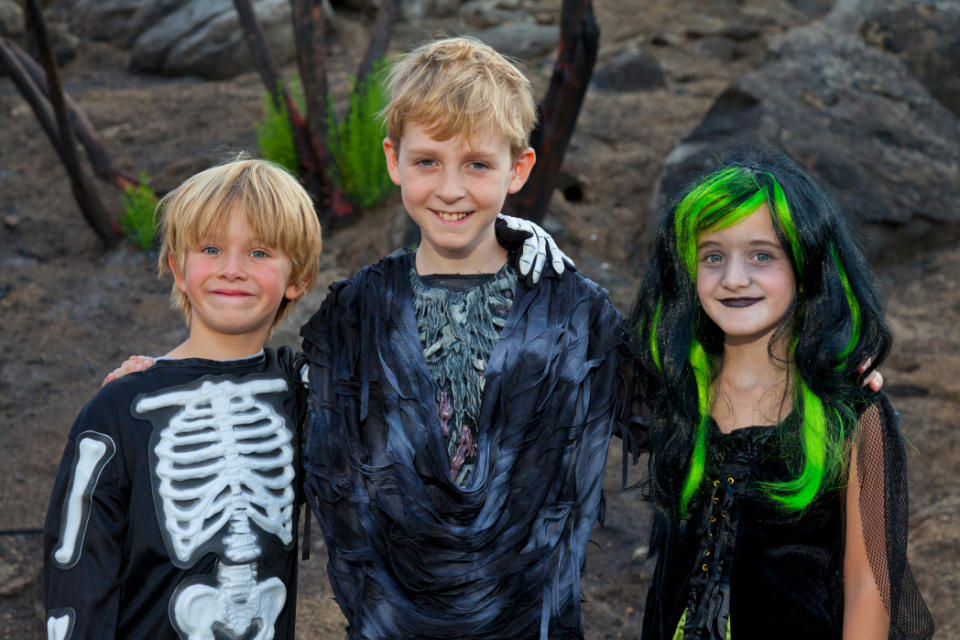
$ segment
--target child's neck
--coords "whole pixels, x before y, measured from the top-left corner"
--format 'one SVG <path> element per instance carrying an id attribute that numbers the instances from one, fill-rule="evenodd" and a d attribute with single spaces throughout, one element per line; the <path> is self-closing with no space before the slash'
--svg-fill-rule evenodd
<path id="1" fill-rule="evenodd" d="M 782 421 L 790 411 L 792 395 L 788 393 L 789 367 L 786 361 L 787 351 L 785 345 L 776 345 L 770 350 L 767 341 L 756 341 L 748 344 L 725 345 L 721 368 L 713 387 L 714 400 L 712 414 L 720 429 L 726 433 L 745 426 L 773 425 Z"/>
<path id="2" fill-rule="evenodd" d="M 190 337 L 164 356 L 175 359 L 198 358 L 212 360 L 229 360 L 251 356 L 260 352 L 264 346 L 266 336 L 253 336 L 246 334 L 237 336 L 221 335 L 212 340 L 205 337 L 197 336 L 192 333 Z"/>
<path id="3" fill-rule="evenodd" d="M 442 252 L 422 243 L 417 250 L 415 260 L 416 271 L 420 275 L 449 274 L 471 274 L 496 273 L 507 261 L 507 251 L 494 240 L 493 246 L 482 246 L 465 255 Z"/>

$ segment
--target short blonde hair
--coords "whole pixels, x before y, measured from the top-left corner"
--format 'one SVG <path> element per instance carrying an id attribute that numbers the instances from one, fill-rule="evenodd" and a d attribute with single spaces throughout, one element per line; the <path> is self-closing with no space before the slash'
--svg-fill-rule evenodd
<path id="1" fill-rule="evenodd" d="M 514 161 L 529 144 L 529 136 L 536 122 L 536 107 L 531 93 L 529 81 L 517 67 L 488 45 L 470 37 L 458 37 L 440 40 L 418 47 L 392 66 L 389 73 L 390 101 L 382 113 L 390 140 L 398 148 L 407 122 L 422 123 L 430 135 L 440 141 L 463 134 L 468 140 L 494 131 L 507 138 Z"/>
<path id="2" fill-rule="evenodd" d="M 237 158 L 195 174 L 161 199 L 156 209 L 161 237 L 157 268 L 161 277 L 168 268 L 168 257 L 172 256 L 180 273 L 184 272 L 187 253 L 217 231 L 235 206 L 239 205 L 251 229 L 265 245 L 282 249 L 293 263 L 291 282 L 308 289 L 315 283 L 322 243 L 320 226 L 310 196 L 294 177 L 278 165 L 262 159 L 253 159 L 242 155 Z M 189 325 L 192 304 L 174 283 L 171 293 L 171 305 L 183 311 Z M 272 326 L 276 326 L 292 306 L 293 301 L 283 298 Z"/>

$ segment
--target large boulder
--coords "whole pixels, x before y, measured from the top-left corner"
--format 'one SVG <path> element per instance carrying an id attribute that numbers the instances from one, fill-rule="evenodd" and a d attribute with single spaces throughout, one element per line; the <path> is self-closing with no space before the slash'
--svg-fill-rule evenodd
<path id="1" fill-rule="evenodd" d="M 738 145 L 778 147 L 786 151 L 837 197 L 844 208 L 861 227 L 871 253 L 912 251 L 917 245 L 957 238 L 960 228 L 960 123 L 894 56 L 865 44 L 862 40 L 817 23 L 792 30 L 771 45 L 772 58 L 766 65 L 735 82 L 717 99 L 699 126 L 668 154 L 651 204 L 657 213 L 697 174 L 713 165 L 717 158 Z"/>
<path id="2" fill-rule="evenodd" d="M 960 116 L 960 4 L 955 0 L 888 0 L 869 11 L 859 29 L 860 35 L 870 44 L 880 47 L 902 59 L 908 67 L 946 107 Z"/>
<path id="3" fill-rule="evenodd" d="M 189 0 L 161 18 L 134 40 L 130 66 L 140 70 L 171 75 L 194 75 L 211 79 L 225 79 L 253 69 L 253 62 L 242 33 L 233 3 L 229 0 Z M 281 64 L 293 58 L 295 51 L 289 4 L 286 0 L 254 0 L 253 8 L 273 59 Z"/>
<path id="4" fill-rule="evenodd" d="M 559 42 L 559 27 L 554 25 L 541 25 L 530 19 L 517 22 L 505 24 L 473 32 L 473 36 L 505 55 L 527 61 L 536 59 L 549 54 L 555 51 Z"/>
<path id="5" fill-rule="evenodd" d="M 77 0 L 71 10 L 71 21 L 73 29 L 82 35 L 99 40 L 105 40 L 124 48 L 129 48 L 138 36 L 164 17 L 185 4 L 189 0 Z"/>

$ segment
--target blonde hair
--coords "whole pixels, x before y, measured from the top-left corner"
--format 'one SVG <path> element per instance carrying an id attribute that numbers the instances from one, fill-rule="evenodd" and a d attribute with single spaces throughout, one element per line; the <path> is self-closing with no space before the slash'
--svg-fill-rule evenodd
<path id="1" fill-rule="evenodd" d="M 416 122 L 425 125 L 427 133 L 438 140 L 445 140 L 462 134 L 469 140 L 493 131 L 501 134 L 507 139 L 514 161 L 528 145 L 530 133 L 536 123 L 536 108 L 527 78 L 508 60 L 488 45 L 470 37 L 457 37 L 437 41 L 418 47 L 392 66 L 389 73 L 390 101 L 382 113 L 390 140 L 398 149 L 406 122 Z"/>
<path id="2" fill-rule="evenodd" d="M 235 159 L 193 175 L 159 201 L 155 213 L 159 218 L 158 225 L 161 235 L 157 272 L 162 276 L 169 267 L 168 260 L 171 255 L 180 273 L 184 273 L 187 251 L 196 248 L 222 226 L 235 206 L 239 206 L 253 232 L 264 245 L 278 248 L 285 252 L 292 262 L 291 282 L 308 289 L 315 283 L 321 249 L 321 228 L 310 197 L 297 180 L 278 165 L 261 159 L 253 159 L 241 155 Z M 174 284 L 171 291 L 171 306 L 181 309 L 189 324 L 191 313 L 191 302 Z M 292 306 L 293 301 L 283 298 L 272 326 L 276 326 Z"/>

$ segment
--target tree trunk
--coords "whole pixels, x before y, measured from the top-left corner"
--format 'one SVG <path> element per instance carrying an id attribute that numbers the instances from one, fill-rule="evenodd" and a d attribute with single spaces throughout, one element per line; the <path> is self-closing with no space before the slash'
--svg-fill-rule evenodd
<path id="1" fill-rule="evenodd" d="M 129 173 L 115 168 L 109 155 L 94 127 L 83 111 L 68 94 L 63 93 L 70 120 L 92 166 L 94 175 L 104 181 L 120 189 L 140 187 L 140 182 L 137 177 Z M 23 71 L 28 74 L 36 91 L 42 93 L 41 100 L 45 106 L 44 111 L 49 113 L 50 122 L 53 126 L 50 130 L 40 116 L 41 123 L 48 132 L 55 131 L 55 117 L 49 104 L 50 92 L 43 69 L 24 51 L 12 42 L 7 42 L 11 55 L 15 56 Z"/>
<path id="2" fill-rule="evenodd" d="M 561 22 L 561 35 L 556 62 L 547 93 L 539 108 L 540 121 L 531 136 L 531 145 L 537 153 L 537 160 L 530 177 L 522 190 L 508 198 L 504 208 L 513 215 L 526 218 L 540 224 L 544 218 L 556 183 L 556 179 L 571 138 L 596 60 L 599 43 L 600 32 L 594 16 L 591 0 L 563 0 Z"/>
<path id="3" fill-rule="evenodd" d="M 363 59 L 357 71 L 355 83 L 358 87 L 372 70 L 375 63 L 386 56 L 387 48 L 400 11 L 401 0 L 382 0 L 371 33 L 371 37 Z"/>
<path id="4" fill-rule="evenodd" d="M 81 166 L 54 55 L 49 43 L 46 27 L 37 0 L 27 0 L 26 9 L 46 75 L 50 98 L 57 127 L 57 138 L 50 137 L 69 175 L 74 196 L 85 219 L 104 244 L 111 247 L 120 240 L 119 224 L 105 209 L 91 181 Z M 43 120 L 42 114 L 35 109 L 38 118 Z"/>

